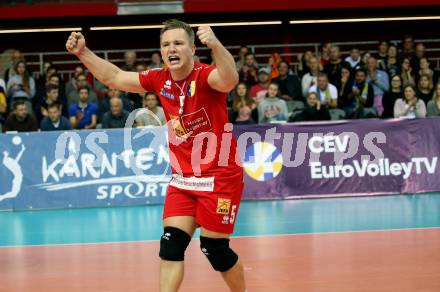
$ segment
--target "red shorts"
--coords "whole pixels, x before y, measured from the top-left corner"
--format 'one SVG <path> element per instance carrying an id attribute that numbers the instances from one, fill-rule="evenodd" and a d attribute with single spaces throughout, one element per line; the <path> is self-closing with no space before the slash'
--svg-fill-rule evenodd
<path id="1" fill-rule="evenodd" d="M 218 181 L 213 182 L 216 186 L 212 191 L 206 191 L 183 189 L 169 184 L 165 201 L 163 218 L 175 216 L 194 216 L 197 224 L 211 231 L 230 234 L 233 233 L 235 223 L 242 195 L 243 187 L 243 180 L 242 173 L 239 175 L 228 178 L 214 178 Z M 216 187 L 221 184 L 225 187 Z"/>

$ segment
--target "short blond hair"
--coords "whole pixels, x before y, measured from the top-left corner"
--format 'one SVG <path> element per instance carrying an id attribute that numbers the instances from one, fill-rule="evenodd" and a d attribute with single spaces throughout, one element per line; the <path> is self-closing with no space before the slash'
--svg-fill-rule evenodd
<path id="1" fill-rule="evenodd" d="M 175 19 L 169 19 L 163 23 L 164 27 L 161 30 L 160 34 L 160 38 L 162 38 L 162 36 L 166 31 L 176 29 L 182 29 L 186 32 L 188 37 L 190 41 L 190 44 L 193 45 L 195 41 L 195 35 L 193 30 L 190 25 L 182 21 Z"/>

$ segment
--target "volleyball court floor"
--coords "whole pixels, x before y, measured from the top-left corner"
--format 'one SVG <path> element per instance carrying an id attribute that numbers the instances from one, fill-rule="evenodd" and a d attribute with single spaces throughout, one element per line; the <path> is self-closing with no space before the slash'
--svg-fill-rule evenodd
<path id="1" fill-rule="evenodd" d="M 244 263 L 249 292 L 333 291 L 344 292 L 363 291 L 367 292 L 440 291 L 440 194 L 424 194 L 332 199 L 321 199 L 278 201 L 246 201 L 242 203 L 232 244 Z M 133 207 L 56 210 L 52 211 L 0 212 L 0 291 L 55 291 L 59 292 L 82 291 L 122 291 L 127 292 L 158 291 L 159 260 L 158 256 L 162 206 L 141 206 Z M 219 274 L 213 271 L 205 257 L 200 251 L 197 233 L 186 254 L 185 278 L 180 291 L 193 292 L 206 291 L 213 292 L 228 291 Z"/>

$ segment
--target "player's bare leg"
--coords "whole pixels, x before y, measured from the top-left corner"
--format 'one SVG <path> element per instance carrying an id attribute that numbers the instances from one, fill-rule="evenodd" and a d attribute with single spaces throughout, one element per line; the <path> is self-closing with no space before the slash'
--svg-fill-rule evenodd
<path id="1" fill-rule="evenodd" d="M 160 292 L 177 292 L 180 286 L 183 279 L 184 273 L 184 261 L 173 261 L 161 260 L 160 271 Z M 182 230 L 192 237 L 196 227 L 195 218 L 190 216 L 177 216 L 164 219 L 163 223 L 164 227 L 173 227 L 178 228 Z"/>
<path id="2" fill-rule="evenodd" d="M 231 292 L 245 292 L 246 288 L 244 274 L 244 270 L 242 264 L 239 259 L 233 267 L 226 271 L 221 273 L 223 278 L 229 287 Z M 201 236 L 217 239 L 221 238 L 225 238 L 229 239 L 230 235 L 225 233 L 212 232 L 202 227 L 201 230 Z"/>

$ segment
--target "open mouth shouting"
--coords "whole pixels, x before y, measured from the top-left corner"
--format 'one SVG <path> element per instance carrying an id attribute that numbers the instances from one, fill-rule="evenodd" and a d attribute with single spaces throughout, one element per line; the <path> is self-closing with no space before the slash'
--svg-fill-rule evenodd
<path id="1" fill-rule="evenodd" d="M 180 58 L 177 56 L 169 56 L 169 59 L 170 65 L 178 65 L 180 61 Z"/>

